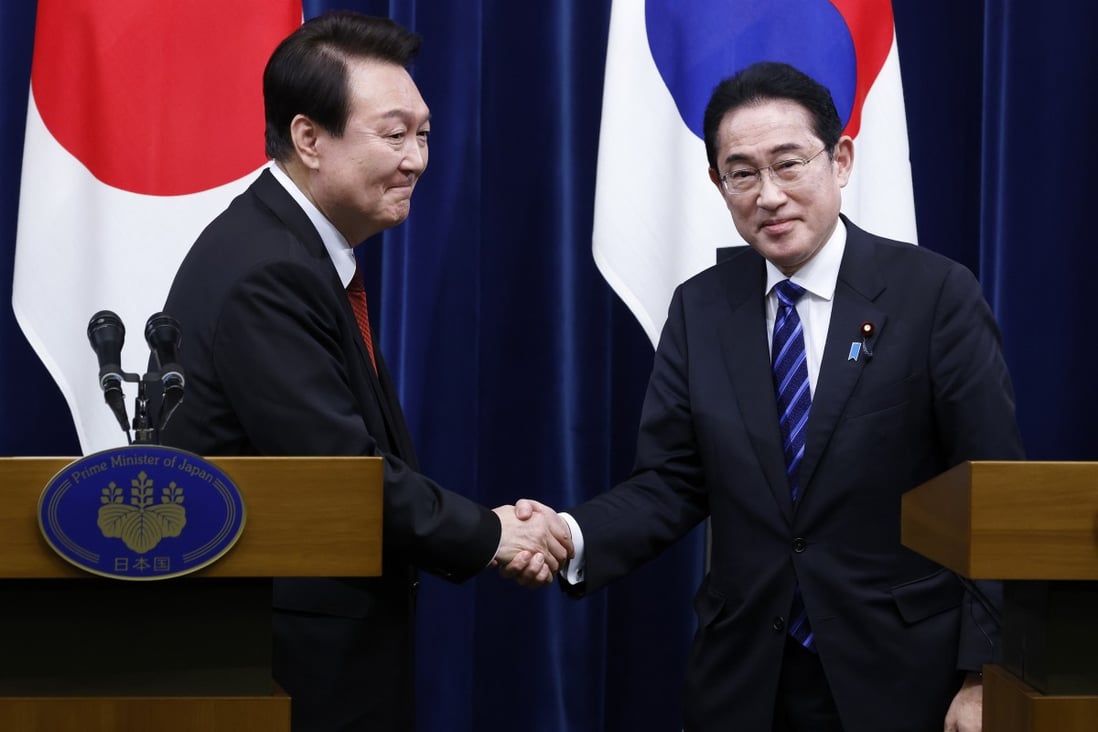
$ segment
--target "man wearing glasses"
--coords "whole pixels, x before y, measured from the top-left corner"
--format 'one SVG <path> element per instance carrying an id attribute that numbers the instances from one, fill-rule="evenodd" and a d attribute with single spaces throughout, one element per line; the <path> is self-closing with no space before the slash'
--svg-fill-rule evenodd
<path id="1" fill-rule="evenodd" d="M 855 154 L 827 89 L 788 65 L 762 62 L 720 83 L 705 112 L 704 129 L 710 176 L 749 247 L 684 283 L 673 297 L 655 358 L 642 415 L 634 474 L 614 489 L 565 513 L 577 552 L 567 571 L 566 589 L 576 596 L 592 592 L 646 562 L 708 517 L 712 523 L 710 569 L 694 601 L 699 621 L 688 669 L 684 724 L 686 731 L 925 732 L 981 728 L 982 686 L 978 671 L 993 658 L 996 636 L 994 587 L 968 592 L 955 575 L 900 545 L 900 495 L 964 460 L 1023 458 L 1011 384 L 1001 353 L 998 328 L 971 272 L 926 248 L 890 241 L 864 232 L 840 214 L 841 192 L 851 173 Z M 540 504 L 522 502 L 521 512 L 546 510 Z"/>

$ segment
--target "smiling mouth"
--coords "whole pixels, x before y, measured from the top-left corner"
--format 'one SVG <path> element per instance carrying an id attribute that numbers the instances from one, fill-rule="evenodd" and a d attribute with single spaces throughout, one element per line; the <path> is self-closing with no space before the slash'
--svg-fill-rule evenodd
<path id="1" fill-rule="evenodd" d="M 794 221 L 793 219 L 781 219 L 779 220 L 769 220 L 762 223 L 759 229 L 772 233 L 779 232 L 779 233 L 789 228 L 793 225 Z"/>

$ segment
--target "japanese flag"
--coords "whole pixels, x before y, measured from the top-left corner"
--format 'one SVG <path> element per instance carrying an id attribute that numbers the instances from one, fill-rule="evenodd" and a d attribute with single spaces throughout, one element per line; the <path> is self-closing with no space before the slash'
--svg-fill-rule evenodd
<path id="1" fill-rule="evenodd" d="M 146 320 L 162 306 L 177 267 L 196 236 L 246 186 L 266 162 L 263 144 L 262 71 L 273 48 L 302 22 L 301 0 L 155 0 L 39 0 L 23 162 L 12 305 L 22 330 L 59 385 L 71 409 L 84 453 L 125 444 L 125 435 L 103 401 L 98 381 L 98 365 L 86 334 L 90 316 L 103 309 L 117 312 L 127 329 L 122 369 L 139 374 L 145 372 L 149 351 L 143 333 Z"/>

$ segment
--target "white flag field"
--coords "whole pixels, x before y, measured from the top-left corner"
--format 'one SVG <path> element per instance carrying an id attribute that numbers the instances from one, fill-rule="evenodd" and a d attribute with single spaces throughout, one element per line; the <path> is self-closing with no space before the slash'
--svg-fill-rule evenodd
<path id="1" fill-rule="evenodd" d="M 598 158 L 592 255 L 602 275 L 635 315 L 653 344 L 657 343 L 675 286 L 716 262 L 717 248 L 744 244 L 716 187 L 711 183 L 701 130 L 702 115 L 709 93 L 723 79 L 756 60 L 782 61 L 794 65 L 828 86 L 855 145 L 855 168 L 843 195 L 843 212 L 864 229 L 880 235 L 915 243 L 916 229 L 903 94 L 891 6 L 886 0 L 614 0 L 611 13 Z"/>
<path id="2" fill-rule="evenodd" d="M 127 330 L 121 365 L 126 372 L 145 374 L 150 354 L 143 332 L 148 318 L 161 309 L 179 263 L 201 230 L 239 194 L 266 162 L 263 149 L 262 70 L 275 44 L 301 23 L 301 0 L 200 0 L 136 3 L 127 0 L 39 0 L 22 170 L 12 305 L 19 325 L 67 399 L 84 454 L 126 444 L 126 436 L 104 402 L 98 379 L 99 366 L 86 334 L 90 317 L 102 309 L 118 314 Z M 125 386 L 131 420 L 136 385 Z"/>

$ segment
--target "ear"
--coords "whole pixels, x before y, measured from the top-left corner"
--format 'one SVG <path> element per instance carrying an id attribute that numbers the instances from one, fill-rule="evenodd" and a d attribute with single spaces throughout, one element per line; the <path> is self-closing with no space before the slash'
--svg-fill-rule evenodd
<path id="1" fill-rule="evenodd" d="M 307 116 L 298 114 L 292 120 L 290 124 L 290 133 L 297 156 L 306 167 L 314 170 L 319 167 L 319 159 L 318 142 L 320 130 L 319 126 Z"/>
<path id="2" fill-rule="evenodd" d="M 846 136 L 842 136 L 837 143 L 835 149 L 833 157 L 834 172 L 840 187 L 845 187 L 852 172 L 854 160 L 854 149 L 852 137 Z"/>
<path id="3" fill-rule="evenodd" d="M 718 171 L 711 167 L 708 170 L 709 178 L 717 188 L 718 192 L 723 196 L 723 188 L 720 180 L 720 176 Z"/>

